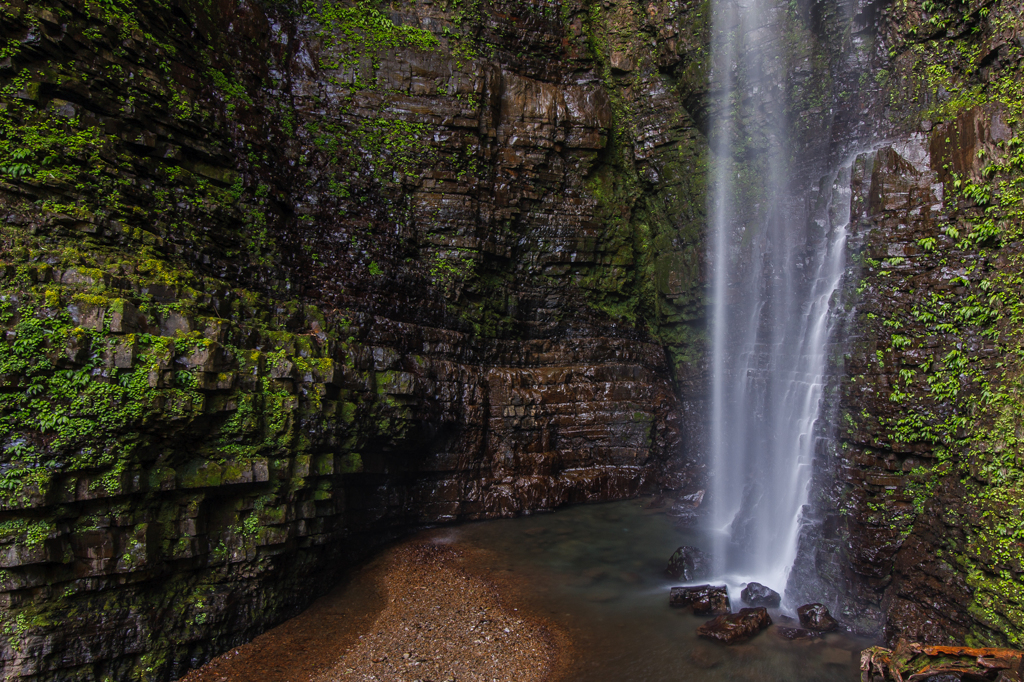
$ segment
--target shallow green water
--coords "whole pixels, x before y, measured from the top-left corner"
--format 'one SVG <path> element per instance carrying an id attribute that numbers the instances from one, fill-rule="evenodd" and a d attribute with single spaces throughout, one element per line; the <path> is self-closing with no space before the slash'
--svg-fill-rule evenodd
<path id="1" fill-rule="evenodd" d="M 663 574 L 667 559 L 678 545 L 711 546 L 698 530 L 677 530 L 666 515 L 644 508 L 649 499 L 568 508 L 553 513 L 515 519 L 482 522 L 431 532 L 435 539 L 447 539 L 491 551 L 502 570 L 514 571 L 531 586 L 534 606 L 572 634 L 578 654 L 572 678 L 573 682 L 659 682 L 693 680 L 713 682 L 852 682 L 859 679 L 857 653 L 871 642 L 833 633 L 816 641 L 785 641 L 771 629 L 742 644 L 726 646 L 698 638 L 694 630 L 707 619 L 668 606 L 669 581 Z M 733 609 L 742 606 L 734 596 Z M 773 618 L 779 623 L 778 612 L 772 611 Z"/>

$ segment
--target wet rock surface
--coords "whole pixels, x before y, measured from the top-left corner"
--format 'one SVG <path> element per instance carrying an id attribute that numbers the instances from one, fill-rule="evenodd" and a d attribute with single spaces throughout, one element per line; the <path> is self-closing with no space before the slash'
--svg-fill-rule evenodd
<path id="1" fill-rule="evenodd" d="M 800 628 L 778 625 L 775 629 L 776 633 L 781 637 L 787 640 L 791 640 L 813 639 L 823 636 L 821 632 Z"/>
<path id="2" fill-rule="evenodd" d="M 693 527 L 699 521 L 702 511 L 701 506 L 705 493 L 704 489 L 695 492 L 680 496 L 670 505 L 669 515 L 675 519 L 677 527 L 686 528 Z M 674 571 L 670 565 L 669 576 L 679 579 L 679 575 L 673 575 Z M 706 576 L 700 575 L 692 579 L 699 579 Z"/>
<path id="3" fill-rule="evenodd" d="M 830 614 L 827 608 L 819 602 L 798 607 L 797 611 L 801 627 L 818 632 L 830 632 L 836 630 L 839 624 Z"/>
<path id="4" fill-rule="evenodd" d="M 89 3 L 15 1 L 0 16 L 9 45 L 0 63 L 5 139 L 1 168 L 3 321 L 5 426 L 0 587 L 5 604 L 1 672 L 46 682 L 90 675 L 126 679 L 139 669 L 172 678 L 297 610 L 344 565 L 417 524 L 511 515 L 534 509 L 634 495 L 644 484 L 690 491 L 701 485 L 705 255 L 708 12 L 694 3 L 563 2 L 557 13 L 531 2 L 486 2 L 470 16 L 426 1 L 358 16 L 386 33 L 367 37 L 339 19 L 370 7 L 350 2 L 306 16 L 278 3 Z M 1014 594 L 1000 575 L 1020 572 L 1019 560 L 993 540 L 1020 522 L 990 445 L 1018 437 L 963 441 L 964 431 L 1017 419 L 974 408 L 986 377 L 999 378 L 1003 334 L 1014 335 L 1012 308 L 1021 245 L 984 232 L 1014 228 L 1020 218 L 988 215 L 986 169 L 1019 127 L 1001 102 L 974 103 L 1019 75 L 1019 2 L 1002 0 L 966 13 L 911 4 L 858 3 L 848 32 L 845 6 L 798 2 L 791 16 L 808 40 L 795 47 L 793 118 L 811 176 L 846 154 L 851 134 L 885 120 L 887 146 L 859 155 L 854 174 L 851 243 L 860 269 L 848 281 L 857 322 L 833 355 L 844 378 L 829 396 L 841 446 L 821 456 L 814 485 L 831 504 L 812 512 L 797 568 L 843 598 L 842 616 L 860 630 L 938 642 L 971 635 L 1003 644 L 1020 617 L 996 608 Z M 923 52 L 950 38 L 969 46 L 937 64 L 965 76 L 970 96 L 916 81 Z M 966 102 L 971 108 L 925 114 L 925 107 Z M 850 36 L 847 51 L 828 36 Z"/>
<path id="5" fill-rule="evenodd" d="M 734 644 L 750 638 L 771 625 L 772 621 L 765 607 L 745 608 L 736 613 L 728 615 L 720 615 L 708 622 L 700 626 L 697 630 L 698 636 L 728 644 Z"/>
<path id="6" fill-rule="evenodd" d="M 751 582 L 746 585 L 741 592 L 741 599 L 746 605 L 753 606 L 776 607 L 780 605 L 781 601 L 781 595 L 773 590 L 759 583 Z"/>
<path id="7" fill-rule="evenodd" d="M 16 634 L 0 642 L 0 672 L 43 682 L 89 676 L 129 679 L 140 669 L 171 679 L 299 610 L 339 569 L 419 524 L 505 516 L 562 505 L 634 496 L 644 485 L 678 491 L 697 487 L 702 391 L 702 282 L 705 141 L 695 119 L 706 87 L 702 67 L 707 18 L 688 3 L 635 12 L 631 7 L 566 2 L 557 11 L 523 2 L 478 3 L 470 13 L 437 4 L 307 3 L 116 3 L 116 11 L 56 0 L 12 4 L 0 19 L 11 44 L 0 65 L 5 136 L 0 184 L 4 353 L 0 384 L 10 441 L 32 445 L 2 452 L 3 512 L 16 519 L 0 539 L 5 626 Z M 630 106 L 629 126 L 616 119 L 613 101 Z"/>
<path id="8" fill-rule="evenodd" d="M 669 559 L 665 573 L 671 578 L 677 580 L 681 579 L 687 581 L 699 580 L 708 576 L 711 568 L 710 560 L 705 553 L 698 548 L 690 546 L 680 546 Z"/>
<path id="9" fill-rule="evenodd" d="M 674 587 L 670 589 L 669 605 L 673 607 L 691 607 L 695 615 L 714 616 L 731 613 L 731 607 L 727 587 L 723 586 L 702 585 L 690 587 Z"/>
<path id="10" fill-rule="evenodd" d="M 1021 326 L 998 313 L 959 323 L 955 319 L 981 287 L 1021 277 L 1020 232 L 982 235 L 993 214 L 1020 216 L 1020 198 L 1007 190 L 1020 180 L 1020 170 L 1004 166 L 1006 142 L 1021 129 L 1007 125 L 1009 108 L 1020 108 L 1020 91 L 1008 99 L 999 95 L 1000 79 L 1021 80 L 1021 53 L 1011 46 L 1019 33 L 1020 1 L 996 2 L 989 12 L 1009 19 L 973 23 L 970 17 L 942 10 L 929 20 L 945 27 L 923 36 L 911 27 L 925 3 L 913 2 L 905 10 L 883 4 L 871 19 L 888 46 L 872 70 L 906 74 L 919 67 L 955 74 L 919 98 L 915 79 L 889 82 L 876 89 L 889 110 L 875 121 L 887 143 L 856 158 L 852 187 L 851 260 L 844 306 L 852 315 L 832 355 L 838 359 L 833 391 L 826 391 L 837 439 L 819 454 L 813 487 L 819 491 L 787 593 L 800 601 L 822 600 L 823 588 L 843 624 L 865 633 L 878 633 L 894 646 L 899 639 L 935 644 L 972 642 L 1004 647 L 1023 640 L 1021 619 L 1004 606 L 1016 599 L 999 573 L 1019 571 L 1018 552 L 1004 553 L 992 528 L 1020 528 L 1020 518 L 1010 518 L 1005 501 L 1020 496 L 1002 483 L 1004 475 L 1019 476 L 1017 464 L 997 474 L 986 462 L 998 460 L 1008 423 L 998 405 L 1020 404 L 1018 360 L 1005 350 L 1017 344 Z M 1019 288 L 995 286 L 984 296 L 1001 310 L 1020 308 Z M 991 67 L 978 70 L 955 56 L 976 47 L 990 58 Z M 969 87 L 972 97 L 958 99 Z M 957 368 L 943 363 L 957 358 Z"/>

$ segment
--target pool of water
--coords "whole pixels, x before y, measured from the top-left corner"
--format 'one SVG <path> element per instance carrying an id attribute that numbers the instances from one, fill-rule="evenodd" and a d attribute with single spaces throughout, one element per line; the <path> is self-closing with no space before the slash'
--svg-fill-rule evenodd
<path id="1" fill-rule="evenodd" d="M 853 682 L 859 679 L 858 652 L 872 642 L 842 634 L 830 634 L 816 640 L 786 641 L 771 628 L 744 643 L 728 646 L 698 638 L 695 631 L 706 619 L 668 606 L 669 587 L 680 583 L 670 581 L 663 573 L 668 558 L 680 544 L 710 549 L 708 537 L 697 529 L 678 529 L 661 510 L 649 508 L 651 499 L 636 500 L 569 508 L 542 515 L 469 524 L 427 532 L 434 541 L 450 541 L 487 551 L 489 569 L 516 573 L 517 582 L 531 586 L 524 598 L 533 609 L 546 616 L 569 633 L 576 647 L 572 670 L 565 682 L 661 682 L 685 680 L 744 682 Z M 784 614 L 772 610 L 772 618 L 778 623 Z M 733 610 L 743 606 L 733 593 Z"/>

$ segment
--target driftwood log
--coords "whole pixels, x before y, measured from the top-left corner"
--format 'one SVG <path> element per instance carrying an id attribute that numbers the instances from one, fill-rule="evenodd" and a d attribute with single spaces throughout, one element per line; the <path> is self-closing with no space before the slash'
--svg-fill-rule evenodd
<path id="1" fill-rule="evenodd" d="M 945 646 L 910 643 L 900 640 L 892 650 L 881 647 L 871 647 L 861 652 L 861 682 L 923 682 L 938 675 L 950 675 L 966 682 L 996 681 L 1003 682 L 1024 682 L 1024 651 L 1000 648 L 980 648 L 961 646 Z"/>

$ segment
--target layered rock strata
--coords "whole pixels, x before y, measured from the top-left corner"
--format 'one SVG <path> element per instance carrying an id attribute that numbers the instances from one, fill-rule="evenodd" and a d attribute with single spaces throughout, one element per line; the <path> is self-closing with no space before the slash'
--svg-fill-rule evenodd
<path id="1" fill-rule="evenodd" d="M 0 12 L 6 42 L 0 62 L 1 325 L 0 586 L 4 601 L 0 669 L 8 679 L 172 679 L 301 608 L 345 565 L 412 525 L 517 514 L 564 504 L 630 496 L 645 484 L 684 489 L 698 481 L 702 351 L 703 138 L 695 123 L 704 86 L 705 8 L 688 2 L 644 9 L 629 3 L 418 3 L 10 2 Z"/>
<path id="2" fill-rule="evenodd" d="M 300 608 L 344 564 L 411 525 L 503 515 L 630 495 L 646 484 L 690 492 L 701 483 L 706 121 L 717 113 L 708 92 L 709 6 L 705 3 L 566 2 L 326 3 L 62 1 L 32 4 L 16 0 L 0 9 L 5 44 L 0 61 L 0 277 L 0 411 L 0 583 L 5 607 L 0 652 L 4 675 L 34 680 L 170 679 Z M 950 5 L 912 0 L 904 3 L 786 3 L 767 16 L 788 26 L 781 92 L 801 182 L 813 183 L 869 138 L 853 170 L 853 262 L 843 302 L 851 316 L 834 351 L 835 388 L 827 394 L 837 440 L 822 439 L 801 562 L 807 599 L 827 601 L 840 621 L 859 630 L 933 641 L 1020 644 L 1019 361 L 1020 10 L 1016 0 Z M 743 172 L 753 179 L 766 165 L 760 120 L 748 120 Z M 746 206 L 755 225 L 759 201 L 755 190 Z"/>
<path id="3" fill-rule="evenodd" d="M 837 383 L 829 397 L 836 416 L 834 448 L 824 439 L 801 576 L 809 565 L 820 578 L 842 622 L 864 632 L 884 632 L 886 639 L 996 646 L 1021 645 L 1019 514 L 1019 389 L 1021 170 L 1018 150 L 1024 102 L 1018 84 L 1021 79 L 1021 6 L 1014 2 L 998 2 L 958 9 L 928 2 L 878 7 L 879 48 L 873 73 L 888 111 L 878 128 L 878 149 L 857 158 L 852 181 L 852 263 L 845 300 L 852 317 L 846 342 L 834 348 Z"/>

